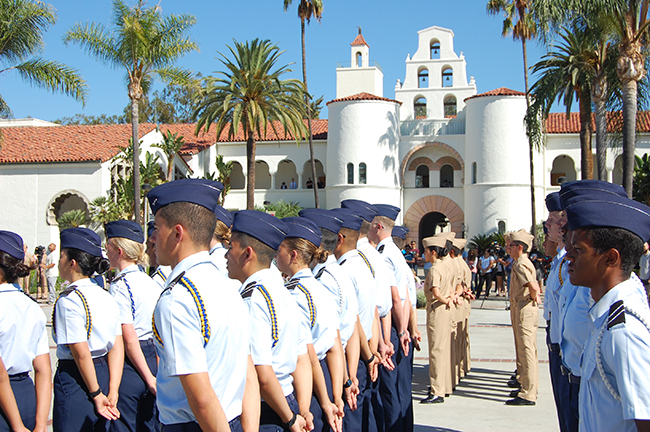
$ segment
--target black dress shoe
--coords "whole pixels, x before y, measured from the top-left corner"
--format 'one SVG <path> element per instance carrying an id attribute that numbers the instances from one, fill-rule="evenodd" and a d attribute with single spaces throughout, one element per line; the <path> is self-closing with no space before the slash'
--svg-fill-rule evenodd
<path id="1" fill-rule="evenodd" d="M 514 390 L 510 392 L 509 397 L 514 398 L 518 396 L 520 390 L 516 389 L 518 390 Z"/>
<path id="2" fill-rule="evenodd" d="M 517 374 L 518 376 L 516 369 L 510 377 L 510 380 L 516 380 L 517 378 Z"/>
<path id="3" fill-rule="evenodd" d="M 428 396 L 420 401 L 420 404 L 433 404 L 444 403 L 444 397 L 437 396 L 432 393 L 429 393 Z"/>
<path id="4" fill-rule="evenodd" d="M 507 400 L 505 405 L 522 406 L 532 406 L 536 405 L 536 402 L 527 400 L 518 396 L 513 399 Z"/>
<path id="5" fill-rule="evenodd" d="M 521 384 L 515 379 L 512 379 L 507 382 L 508 387 L 513 388 L 521 388 Z"/>

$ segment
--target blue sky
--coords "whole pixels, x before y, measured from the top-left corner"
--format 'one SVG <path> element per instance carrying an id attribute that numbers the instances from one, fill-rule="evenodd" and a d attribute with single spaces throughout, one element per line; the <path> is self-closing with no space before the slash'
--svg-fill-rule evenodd
<path id="1" fill-rule="evenodd" d="M 357 34 L 357 26 L 361 26 L 364 36 L 370 47 L 370 60 L 379 64 L 384 72 L 384 97 L 393 98 L 396 79 L 404 80 L 406 55 L 413 55 L 417 48 L 417 31 L 435 25 L 452 29 L 455 34 L 455 51 L 464 53 L 467 64 L 467 75 L 475 77 L 479 93 L 503 87 L 524 91 L 522 44 L 501 36 L 502 18 L 488 15 L 485 10 L 486 0 L 427 1 L 421 0 L 324 0 L 323 22 L 312 21 L 307 28 L 307 62 L 309 91 L 316 97 L 323 95 L 326 102 L 335 98 L 337 62 L 350 62 L 350 44 Z M 51 4 L 57 11 L 58 21 L 45 35 L 46 47 L 42 57 L 63 62 L 78 69 L 90 87 L 85 108 L 71 98 L 31 87 L 22 81 L 14 71 L 0 76 L 0 92 L 13 111 L 15 118 L 31 117 L 50 120 L 81 113 L 89 115 L 120 114 L 128 102 L 123 71 L 112 69 L 92 58 L 75 45 L 64 46 L 62 39 L 66 31 L 77 22 L 99 22 L 109 26 L 111 22 L 111 2 L 107 0 L 51 0 Z M 179 65 L 207 76 L 223 69 L 217 58 L 217 51 L 225 53 L 233 38 L 242 41 L 258 38 L 269 39 L 285 51 L 281 58 L 284 63 L 294 63 L 292 77 L 301 79 L 300 25 L 296 9 L 298 0 L 285 13 L 282 0 L 182 0 L 157 0 L 165 14 L 193 14 L 198 21 L 189 34 L 199 44 L 200 50 L 181 59 Z M 529 45 L 529 65 L 534 64 L 545 52 L 545 48 L 532 41 Z M 320 117 L 327 118 L 326 108 Z M 159 89 L 163 86 L 159 83 L 154 88 Z M 126 0 L 129 5 L 135 0 Z M 150 0 L 149 5 L 157 4 Z"/>

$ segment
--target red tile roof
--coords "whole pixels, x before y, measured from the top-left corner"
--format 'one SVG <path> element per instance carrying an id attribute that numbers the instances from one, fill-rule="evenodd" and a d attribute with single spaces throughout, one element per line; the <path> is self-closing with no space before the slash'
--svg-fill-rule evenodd
<path id="1" fill-rule="evenodd" d="M 357 94 L 329 101 L 326 105 L 336 102 L 347 101 L 360 101 L 365 100 L 380 101 L 384 101 L 397 103 L 402 104 L 402 102 L 382 97 L 377 96 L 366 92 L 362 92 Z"/>
<path id="2" fill-rule="evenodd" d="M 351 46 L 354 46 L 365 45 L 369 47 L 369 46 L 361 34 L 362 33 L 359 33 L 351 44 Z"/>
<path id="3" fill-rule="evenodd" d="M 580 121 L 578 112 L 572 112 L 567 120 L 566 113 L 550 113 L 546 122 L 546 129 L 548 134 L 571 134 L 580 132 Z M 637 115 L 637 132 L 641 132 L 646 133 L 650 132 L 650 111 L 639 111 Z M 609 133 L 622 130 L 622 118 L 620 112 L 610 113 L 607 114 L 608 122 L 607 128 Z M 595 134 L 595 115 L 592 113 L 592 127 Z"/>
<path id="4" fill-rule="evenodd" d="M 465 101 L 475 98 L 491 96 L 525 96 L 526 93 L 502 87 L 500 88 L 483 93 L 471 96 L 465 99 Z"/>

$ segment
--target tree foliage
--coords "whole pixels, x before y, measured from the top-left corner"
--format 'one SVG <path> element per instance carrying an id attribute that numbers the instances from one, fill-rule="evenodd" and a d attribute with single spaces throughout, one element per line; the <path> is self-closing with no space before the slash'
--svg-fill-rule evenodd
<path id="1" fill-rule="evenodd" d="M 217 180 L 223 184 L 223 189 L 220 196 L 219 200 L 219 204 L 223 206 L 225 199 L 226 195 L 230 192 L 231 188 L 230 179 L 230 175 L 232 171 L 233 167 L 233 161 L 224 162 L 223 155 L 216 155 L 216 166 L 218 174 Z"/>
<path id="2" fill-rule="evenodd" d="M 290 202 L 288 203 L 283 200 L 280 200 L 275 203 L 271 204 L 267 204 L 263 206 L 256 206 L 255 210 L 266 212 L 274 214 L 277 218 L 293 217 L 298 216 L 300 211 L 303 209 L 297 202 Z"/>
<path id="3" fill-rule="evenodd" d="M 650 205 L 650 160 L 647 154 L 645 154 L 641 157 L 635 155 L 635 166 L 633 195 L 634 199 L 647 205 Z"/>
<path id="4" fill-rule="evenodd" d="M 60 231 L 68 228 L 79 227 L 87 224 L 89 220 L 89 216 L 87 210 L 77 209 L 68 211 L 60 215 L 57 221 Z"/>
<path id="5" fill-rule="evenodd" d="M 174 160 L 176 155 L 184 145 L 184 136 L 181 136 L 177 133 L 173 133 L 169 130 L 163 133 L 163 142 L 153 144 L 153 147 L 161 148 L 167 159 L 167 169 L 166 180 L 169 181 L 173 180 Z"/>

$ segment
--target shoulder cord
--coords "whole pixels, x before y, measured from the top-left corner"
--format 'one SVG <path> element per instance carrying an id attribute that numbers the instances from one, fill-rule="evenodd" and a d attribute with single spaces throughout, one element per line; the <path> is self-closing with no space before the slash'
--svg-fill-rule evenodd
<path id="1" fill-rule="evenodd" d="M 126 279 L 126 278 L 121 279 L 123 280 L 129 294 L 130 299 L 131 303 L 131 307 L 132 317 L 134 321 L 135 319 L 135 305 L 133 295 L 130 287 Z"/>
<path id="2" fill-rule="evenodd" d="M 600 375 L 605 385 L 611 394 L 616 400 L 620 401 L 621 397 L 606 376 L 602 362 L 601 347 L 602 338 L 606 329 L 608 320 L 605 320 L 601 328 L 597 339 L 595 348 L 596 352 L 596 365 Z M 647 321 L 643 318 L 635 311 L 631 309 L 626 306 L 624 306 L 626 312 L 635 317 L 650 331 L 650 326 Z"/>

